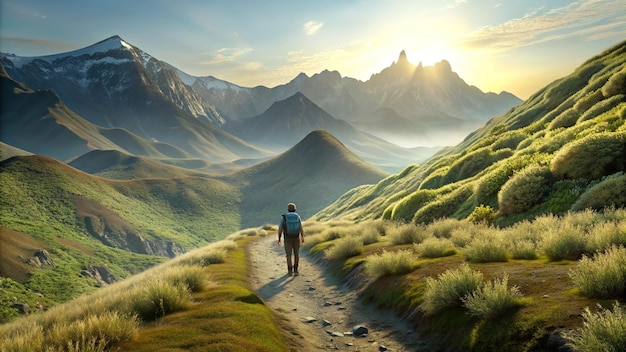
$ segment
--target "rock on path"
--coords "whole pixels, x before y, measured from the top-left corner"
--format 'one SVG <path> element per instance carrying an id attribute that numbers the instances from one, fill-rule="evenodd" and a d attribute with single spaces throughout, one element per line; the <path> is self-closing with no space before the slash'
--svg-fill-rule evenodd
<path id="1" fill-rule="evenodd" d="M 278 246 L 274 235 L 269 235 L 265 238 L 251 242 L 247 248 L 252 267 L 250 280 L 252 287 L 270 308 L 287 319 L 288 323 L 285 332 L 292 349 L 302 351 L 428 351 L 426 344 L 419 340 L 413 327 L 407 325 L 392 313 L 378 310 L 371 306 L 360 303 L 355 292 L 347 289 L 338 281 L 325 275 L 323 271 L 306 256 L 301 254 L 299 269 L 300 276 L 287 276 L 284 248 Z M 358 329 L 358 335 L 352 332 Z"/>

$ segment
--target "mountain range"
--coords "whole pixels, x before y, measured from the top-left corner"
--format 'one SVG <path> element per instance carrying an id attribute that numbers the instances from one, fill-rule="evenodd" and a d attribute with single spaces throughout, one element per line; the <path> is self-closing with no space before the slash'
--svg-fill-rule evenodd
<path id="1" fill-rule="evenodd" d="M 342 77 L 336 72 L 325 71 L 312 77 L 301 74 L 286 85 L 270 88 L 263 87 L 245 88 L 210 77 L 193 77 L 151 56 L 118 36 L 114 36 L 86 48 L 62 54 L 37 57 L 21 57 L 10 54 L 0 54 L 0 63 L 10 78 L 35 91 L 48 89 L 55 93 L 63 104 L 77 115 L 98 127 L 115 130 L 116 135 L 130 133 L 135 140 L 137 136 L 149 141 L 160 143 L 161 147 L 181 150 L 192 157 L 216 163 L 231 162 L 240 159 L 262 159 L 272 154 L 238 137 L 240 124 L 231 124 L 229 133 L 223 128 L 227 123 L 262 115 L 273 105 L 301 93 L 335 119 L 319 120 L 323 124 L 312 125 L 298 137 L 317 129 L 330 130 L 337 118 L 353 125 L 360 132 L 353 135 L 345 142 L 360 157 L 370 162 L 387 161 L 377 165 L 389 171 L 398 171 L 407 164 L 424 161 L 437 148 L 448 143 L 451 135 L 462 136 L 484 123 L 490 118 L 511 108 L 522 101 L 507 93 L 484 93 L 466 84 L 444 62 L 433 67 L 412 66 L 403 53 L 397 62 L 365 82 Z M 390 135 L 389 128 L 416 134 L 410 136 L 411 144 L 430 148 L 408 149 L 390 145 L 401 140 Z M 273 118 L 266 119 L 278 130 L 284 125 L 284 116 Z M 282 152 L 293 146 L 293 140 L 281 144 L 279 138 L 277 144 Z M 65 160 L 65 155 L 55 155 L 56 148 L 46 148 L 48 155 Z M 443 128 L 445 136 L 429 142 L 425 136 L 436 136 Z M 355 146 L 374 145 L 368 150 L 359 150 Z M 382 134 L 387 141 L 371 138 Z M 381 150 L 396 150 L 389 155 Z M 3 113 L 3 119 L 11 119 Z"/>

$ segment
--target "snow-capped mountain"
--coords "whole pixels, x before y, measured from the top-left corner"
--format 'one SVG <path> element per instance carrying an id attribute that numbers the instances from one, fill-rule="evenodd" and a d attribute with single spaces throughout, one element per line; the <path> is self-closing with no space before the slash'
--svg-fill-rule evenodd
<path id="1" fill-rule="evenodd" d="M 82 115 L 95 118 L 97 123 L 105 127 L 115 123 L 115 117 L 95 110 L 94 105 L 105 105 L 121 104 L 120 108 L 125 109 L 127 105 L 131 105 L 144 96 L 154 96 L 149 104 L 156 103 L 160 98 L 174 103 L 175 107 L 197 118 L 220 124 L 225 121 L 215 107 L 195 93 L 171 70 L 170 66 L 125 41 L 118 36 L 114 36 L 80 50 L 54 55 L 35 57 L 20 57 L 13 55 L 0 54 L 1 63 L 12 78 L 25 83 L 33 89 L 51 89 L 57 92 L 69 106 Z M 74 96 L 77 101 L 73 101 L 69 98 Z M 86 102 L 81 102 L 84 98 L 88 98 Z"/>
<path id="2" fill-rule="evenodd" d="M 266 152 L 226 132 L 219 127 L 225 120 L 215 107 L 197 94 L 181 80 L 168 64 L 158 60 L 128 43 L 117 35 L 83 49 L 55 55 L 36 57 L 22 57 L 0 53 L 0 64 L 11 78 L 34 90 L 52 90 L 68 108 L 91 123 L 101 127 L 128 131 L 146 140 L 168 144 L 179 148 L 194 156 L 216 162 L 232 161 L 241 158 L 256 158 L 269 156 Z"/>

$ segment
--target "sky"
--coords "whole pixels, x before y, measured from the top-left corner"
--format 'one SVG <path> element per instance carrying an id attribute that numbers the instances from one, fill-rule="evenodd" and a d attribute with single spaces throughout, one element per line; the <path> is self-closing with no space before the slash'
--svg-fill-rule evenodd
<path id="1" fill-rule="evenodd" d="M 310 76 L 325 70 L 338 71 L 341 75 L 365 81 L 397 60 L 401 50 L 405 51 L 410 62 L 428 66 L 445 59 L 465 82 L 487 92 L 509 91 L 524 100 L 549 83 L 570 73 L 589 58 L 626 39 L 626 1 L 622 0 L 360 0 L 266 0 L 262 1 L 220 0 L 0 0 L 0 52 L 26 56 L 41 56 L 76 50 L 116 35 L 153 56 L 195 76 L 213 76 L 244 87 L 264 86 L 271 87 L 287 83 L 302 72 Z"/>

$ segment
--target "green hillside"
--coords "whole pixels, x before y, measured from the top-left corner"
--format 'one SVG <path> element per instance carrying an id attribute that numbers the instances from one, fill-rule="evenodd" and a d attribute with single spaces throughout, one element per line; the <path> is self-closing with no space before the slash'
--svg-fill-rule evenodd
<path id="1" fill-rule="evenodd" d="M 242 194 L 241 212 L 243 228 L 269 223 L 275 223 L 282 213 L 286 212 L 286 206 L 290 201 L 297 204 L 300 215 L 306 218 L 314 214 L 336 199 L 338 195 L 356 186 L 375 183 L 386 176 L 385 172 L 363 161 L 351 152 L 333 136 L 324 131 L 312 131 L 302 141 L 286 152 L 265 162 L 240 171 L 227 178 L 232 183 L 240 185 Z"/>
<path id="2" fill-rule="evenodd" d="M 11 266 L 2 266 L 1 277 L 25 278 L 2 296 L 3 300 L 13 295 L 28 299 L 32 306 L 37 298 L 33 293 L 40 293 L 52 301 L 64 301 L 85 292 L 93 290 L 101 284 L 92 277 L 80 273 L 91 268 L 103 268 L 117 279 L 142 271 L 166 258 L 222 238 L 241 227 L 238 205 L 240 194 L 234 187 L 219 181 L 197 177 L 182 177 L 167 179 L 143 179 L 127 181 L 115 181 L 86 174 L 53 159 L 39 156 L 11 158 L 0 163 L 0 216 L 3 234 L 0 238 L 4 257 L 13 259 L 22 253 L 12 239 L 19 235 L 36 243 L 26 256 L 18 261 L 23 264 L 36 250 L 44 249 L 49 252 L 55 265 L 45 265 L 40 268 L 30 265 L 23 266 L 24 273 L 17 272 L 7 273 Z M 20 287 L 31 292 L 28 297 L 21 297 Z M 11 304 L 2 301 L 3 308 Z"/>
<path id="3" fill-rule="evenodd" d="M 410 166 L 398 174 L 390 176 L 377 184 L 353 189 L 315 216 L 321 220 L 340 218 L 358 219 L 379 218 L 417 223 L 429 223 L 443 217 L 466 218 L 476 209 L 495 213 L 497 224 L 503 225 L 549 213 L 558 214 L 586 208 L 601 209 L 607 206 L 623 206 L 626 202 L 626 127 L 626 42 L 622 42 L 584 63 L 570 75 L 554 82 L 538 92 L 521 105 L 494 119 L 457 146 L 441 152 L 419 166 Z"/>

